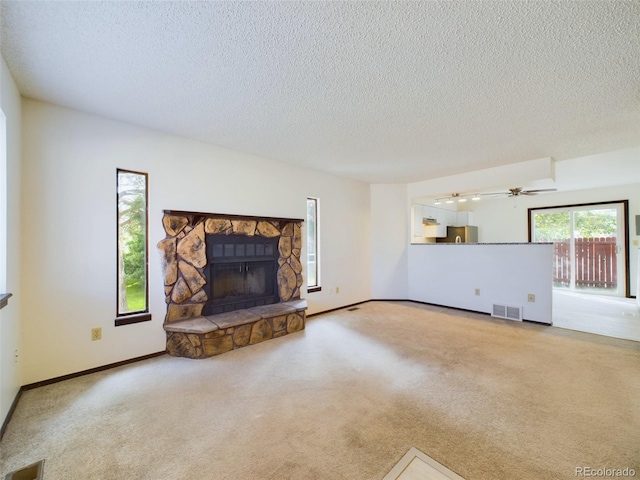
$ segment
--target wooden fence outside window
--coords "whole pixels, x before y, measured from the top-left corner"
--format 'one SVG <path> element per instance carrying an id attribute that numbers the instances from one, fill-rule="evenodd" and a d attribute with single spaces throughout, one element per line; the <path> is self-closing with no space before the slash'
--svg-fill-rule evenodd
<path id="1" fill-rule="evenodd" d="M 575 288 L 582 288 L 617 289 L 617 270 L 616 237 L 599 237 L 595 238 L 575 238 Z M 570 251 L 570 239 L 554 241 L 554 286 L 570 286 Z"/>

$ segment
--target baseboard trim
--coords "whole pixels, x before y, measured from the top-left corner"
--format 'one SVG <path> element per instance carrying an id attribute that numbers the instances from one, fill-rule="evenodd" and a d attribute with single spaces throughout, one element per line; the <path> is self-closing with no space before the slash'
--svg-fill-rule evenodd
<path id="1" fill-rule="evenodd" d="M 316 316 L 341 310 L 355 306 L 370 302 L 372 300 L 367 300 L 355 303 L 326 310 L 320 312 L 316 312 L 311 314 L 306 315 L 306 318 L 310 318 Z"/>
<path id="2" fill-rule="evenodd" d="M 425 305 L 461 311 L 480 314 L 483 315 L 491 316 L 490 313 L 474 310 L 451 306 L 420 301 L 414 300 L 403 300 L 405 301 Z"/>
<path id="3" fill-rule="evenodd" d="M 382 298 L 376 298 L 368 300 L 371 302 L 406 302 L 425 303 L 423 302 L 419 302 L 408 299 L 388 298 L 390 299 Z"/>
<path id="4" fill-rule="evenodd" d="M 118 362 L 113 363 L 74 373 L 41 381 L 26 385 L 20 387 L 8 412 L 0 429 L 0 440 L 1 440 L 12 416 L 17 406 L 19 400 L 23 392 L 29 390 L 56 383 L 66 380 L 106 370 L 145 360 L 161 356 L 166 354 L 166 351 L 162 351 Z"/>
<path id="5" fill-rule="evenodd" d="M 126 360 L 105 365 L 86 370 L 81 371 L 54 378 L 41 381 L 26 385 L 20 388 L 26 391 L 32 389 L 56 383 L 70 379 L 115 368 L 129 364 L 161 356 L 166 354 L 166 351 L 162 351 Z"/>
<path id="6" fill-rule="evenodd" d="M 374 299 L 370 299 L 359 302 L 338 307 L 307 315 L 306 317 L 308 318 L 337 311 L 372 302 L 409 302 L 444 307 L 443 305 L 439 305 L 423 302 L 406 299 L 401 299 L 395 298 L 391 299 L 378 298 Z M 454 308 L 452 307 L 445 307 L 448 308 Z"/>
<path id="7" fill-rule="evenodd" d="M 406 300 L 390 299 L 373 299 L 369 301 L 384 301 L 386 302 L 401 301 L 414 303 L 431 306 L 445 308 L 452 310 L 462 311 L 467 312 L 474 313 L 487 316 L 492 317 L 490 313 L 475 310 L 467 309 L 445 305 L 431 303 L 414 300 L 404 299 Z M 553 326 L 552 324 L 523 318 L 522 321 L 525 322 L 545 326 Z"/>
<path id="8" fill-rule="evenodd" d="M 0 441 L 3 437 L 9 422 L 17 406 L 19 400 L 24 390 L 24 387 L 20 387 L 15 397 L 0 429 Z"/>
<path id="9" fill-rule="evenodd" d="M 491 317 L 490 313 L 475 310 L 467 309 L 445 305 L 426 302 L 408 299 L 393 299 L 375 298 L 331 309 L 307 315 L 308 318 L 349 308 L 355 306 L 371 302 L 407 302 L 431 306 L 466 312 L 474 313 Z M 526 319 L 522 321 L 543 325 L 552 326 L 543 322 L 538 322 Z"/>

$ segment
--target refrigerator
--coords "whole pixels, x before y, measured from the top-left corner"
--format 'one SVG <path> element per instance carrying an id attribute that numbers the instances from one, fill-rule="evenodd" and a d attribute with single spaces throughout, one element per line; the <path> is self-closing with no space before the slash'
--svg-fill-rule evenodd
<path id="1" fill-rule="evenodd" d="M 439 243 L 478 243 L 478 226 L 463 226 L 459 227 L 447 226 L 447 233 L 446 237 L 442 238 L 437 238 L 435 242 Z M 459 237 L 459 240 L 456 239 Z"/>

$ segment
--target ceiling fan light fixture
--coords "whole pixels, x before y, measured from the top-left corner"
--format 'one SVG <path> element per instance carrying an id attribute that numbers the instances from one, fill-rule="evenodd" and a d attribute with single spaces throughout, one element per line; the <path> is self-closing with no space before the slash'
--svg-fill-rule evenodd
<path id="1" fill-rule="evenodd" d="M 442 203 L 441 200 L 442 199 L 436 199 L 434 203 L 434 205 L 440 205 Z"/>
<path id="2" fill-rule="evenodd" d="M 462 203 L 467 201 L 467 199 L 463 197 L 460 197 L 458 200 L 459 203 Z"/>
<path id="3" fill-rule="evenodd" d="M 554 188 L 544 189 L 538 189 L 528 190 L 521 187 L 513 187 L 515 188 L 510 188 L 506 191 L 486 193 L 481 194 L 484 196 L 496 196 L 498 195 L 510 197 L 514 197 L 536 195 L 540 193 L 547 192 L 554 192 L 558 190 Z"/>
<path id="4" fill-rule="evenodd" d="M 481 198 L 479 194 L 474 194 L 473 198 L 472 196 L 472 201 L 477 201 L 481 200 Z"/>
<path id="5" fill-rule="evenodd" d="M 446 202 L 448 204 L 450 204 L 454 202 L 454 201 L 451 197 L 447 199 Z"/>

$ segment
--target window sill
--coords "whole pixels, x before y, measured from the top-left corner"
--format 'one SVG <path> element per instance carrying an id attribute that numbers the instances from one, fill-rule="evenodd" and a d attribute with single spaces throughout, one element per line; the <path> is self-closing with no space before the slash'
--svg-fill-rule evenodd
<path id="1" fill-rule="evenodd" d="M 4 308 L 8 304 L 8 300 L 12 295 L 11 293 L 8 293 L 4 294 L 0 294 L 0 309 Z"/>
<path id="2" fill-rule="evenodd" d="M 307 293 L 312 293 L 321 291 L 321 287 L 319 286 L 315 287 L 311 287 L 307 289 Z"/>
<path id="3" fill-rule="evenodd" d="M 116 318 L 115 323 L 115 327 L 120 326 L 149 321 L 153 318 L 149 312 L 145 313 L 142 313 L 123 316 Z"/>

